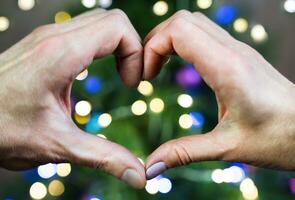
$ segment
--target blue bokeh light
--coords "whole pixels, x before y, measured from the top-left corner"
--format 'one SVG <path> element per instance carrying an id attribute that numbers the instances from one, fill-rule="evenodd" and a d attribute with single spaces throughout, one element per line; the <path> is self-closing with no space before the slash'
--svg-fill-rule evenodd
<path id="1" fill-rule="evenodd" d="M 218 24 L 223 25 L 228 25 L 232 23 L 236 18 L 237 16 L 237 12 L 238 12 L 236 7 L 232 5 L 224 5 L 217 9 L 217 10 L 215 14 L 215 19 Z"/>
<path id="2" fill-rule="evenodd" d="M 100 131 L 103 128 L 99 125 L 98 120 L 98 119 L 100 115 L 100 113 L 96 113 L 92 114 L 92 115 L 90 119 L 86 125 L 85 129 L 88 133 L 92 133 L 94 134 Z"/>
<path id="3" fill-rule="evenodd" d="M 195 128 L 202 128 L 204 124 L 205 120 L 204 116 L 200 113 L 198 112 L 191 112 L 190 115 L 191 116 L 193 120 L 193 124 L 192 127 Z"/>
<path id="4" fill-rule="evenodd" d="M 86 91 L 92 94 L 98 93 L 101 89 L 102 85 L 101 87 L 101 83 L 100 79 L 94 76 L 89 76 L 85 81 L 85 87 Z"/>

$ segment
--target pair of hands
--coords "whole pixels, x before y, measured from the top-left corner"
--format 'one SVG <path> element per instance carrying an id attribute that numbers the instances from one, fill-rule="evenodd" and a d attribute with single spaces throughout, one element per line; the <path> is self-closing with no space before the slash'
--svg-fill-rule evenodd
<path id="1" fill-rule="evenodd" d="M 125 14 L 119 10 L 104 11 L 100 9 L 85 13 L 64 24 L 48 25 L 38 28 L 16 45 L 0 55 L 0 113 L 0 166 L 12 170 L 21 170 L 51 162 L 69 162 L 99 169 L 109 173 L 137 188 L 145 187 L 146 179 L 152 178 L 167 169 L 188 163 L 209 160 L 239 161 L 260 166 L 274 167 L 295 170 L 295 86 L 278 72 L 253 49 L 231 37 L 228 33 L 201 14 L 181 11 L 159 25 L 150 32 L 142 44 L 140 38 Z M 77 75 L 87 67 L 94 59 L 103 57 L 113 53 L 117 57 L 118 71 L 124 83 L 128 86 L 134 87 L 138 85 L 141 79 L 152 79 L 158 74 L 168 55 L 175 53 L 188 62 L 193 64 L 209 86 L 213 89 L 216 95 L 219 109 L 219 123 L 210 133 L 176 139 L 163 144 L 149 156 L 145 168 L 134 155 L 122 146 L 84 132 L 73 123 L 70 112 L 70 96 L 71 86 Z"/>

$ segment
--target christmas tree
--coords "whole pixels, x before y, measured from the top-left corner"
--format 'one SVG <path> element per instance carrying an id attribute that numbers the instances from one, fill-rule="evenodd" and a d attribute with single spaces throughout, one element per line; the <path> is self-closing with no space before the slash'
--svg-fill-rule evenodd
<path id="1" fill-rule="evenodd" d="M 80 128 L 92 134 L 109 139 L 126 147 L 144 162 L 147 156 L 163 142 L 186 135 L 201 134 L 208 132 L 217 124 L 217 106 L 214 94 L 202 79 L 191 64 L 187 63 L 177 56 L 172 56 L 163 68 L 159 76 L 151 82 L 142 81 L 136 90 L 125 87 L 117 75 L 114 57 L 110 56 L 95 61 L 83 72 L 78 76 L 73 86 L 72 95 L 72 107 L 73 119 Z M 171 200 L 188 199 L 221 199 L 231 200 L 244 199 L 248 200 L 261 199 L 288 200 L 294 198 L 295 188 L 294 173 L 283 172 L 261 169 L 240 163 L 210 162 L 202 162 L 172 170 L 148 182 L 145 190 L 135 190 L 122 183 L 115 178 L 92 169 L 66 164 L 48 164 L 22 173 L 23 179 L 0 188 L 0 199 L 60 199 L 107 200 L 167 199 Z M 56 23 L 62 23 L 81 13 L 99 6 L 106 9 L 119 8 L 125 12 L 142 38 L 154 27 L 180 9 L 186 9 L 193 12 L 200 11 L 217 23 L 238 39 L 251 45 L 266 57 L 269 61 L 273 61 L 269 51 L 270 47 L 274 42 L 271 35 L 264 26 L 258 23 L 252 23 L 249 10 L 239 7 L 234 4 L 226 4 L 221 1 L 205 0 L 167 0 L 163 1 L 149 0 L 113 0 L 83 0 L 75 6 L 65 6 L 63 10 L 52 16 Z M 32 9 L 35 1 L 19 1 L 19 7 L 26 10 Z"/>

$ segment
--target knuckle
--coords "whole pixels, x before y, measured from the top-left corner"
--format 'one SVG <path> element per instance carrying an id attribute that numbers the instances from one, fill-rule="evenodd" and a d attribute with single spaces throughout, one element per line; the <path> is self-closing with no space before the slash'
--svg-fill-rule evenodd
<path id="1" fill-rule="evenodd" d="M 194 12 L 194 16 L 198 18 L 204 18 L 205 16 L 203 13 L 199 12 Z"/>
<path id="2" fill-rule="evenodd" d="M 168 26 L 168 28 L 169 28 L 173 30 L 182 30 L 184 25 L 186 25 L 187 22 L 186 21 L 184 18 L 176 18 L 172 20 Z"/>
<path id="3" fill-rule="evenodd" d="M 175 17 L 178 18 L 182 18 L 187 17 L 191 15 L 191 12 L 187 10 L 183 10 L 185 9 L 181 10 L 177 12 L 176 11 Z"/>
<path id="4" fill-rule="evenodd" d="M 42 35 L 51 31 L 53 31 L 54 27 L 54 25 L 49 24 L 51 25 L 46 25 L 40 26 L 36 28 L 32 31 L 32 34 L 36 36 Z"/>
<path id="5" fill-rule="evenodd" d="M 124 13 L 125 12 L 119 9 L 114 9 L 110 11 L 110 13 L 112 16 L 117 18 L 118 19 L 123 20 L 121 19 L 126 19 L 127 17 L 128 16 Z"/>

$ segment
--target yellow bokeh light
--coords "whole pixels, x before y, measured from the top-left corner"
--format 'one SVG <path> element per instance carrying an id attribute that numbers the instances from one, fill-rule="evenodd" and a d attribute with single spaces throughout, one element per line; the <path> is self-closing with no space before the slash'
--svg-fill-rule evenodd
<path id="1" fill-rule="evenodd" d="M 80 73 L 76 78 L 76 80 L 82 81 L 83 80 L 87 78 L 88 74 L 88 70 L 86 69 Z"/>
<path id="2" fill-rule="evenodd" d="M 0 32 L 4 32 L 5 31 L 9 28 L 10 24 L 9 19 L 7 17 L 1 16 L 0 17 Z"/>
<path id="3" fill-rule="evenodd" d="M 178 96 L 177 101 L 180 106 L 184 108 L 188 108 L 192 106 L 193 104 L 193 99 L 190 95 L 186 94 L 182 94 Z"/>
<path id="4" fill-rule="evenodd" d="M 153 11 L 156 15 L 161 16 L 165 15 L 168 11 L 169 7 L 167 3 L 168 2 L 163 1 L 159 1 L 155 3 L 153 7 Z"/>
<path id="5" fill-rule="evenodd" d="M 63 194 L 65 190 L 64 184 L 60 181 L 58 180 L 55 180 L 51 181 L 48 187 L 48 191 L 50 195 L 55 196 L 59 196 Z"/>
<path id="6" fill-rule="evenodd" d="M 105 135 L 101 134 L 97 134 L 98 137 L 105 139 L 107 139 L 107 137 Z"/>
<path id="7" fill-rule="evenodd" d="M 47 190 L 46 186 L 43 183 L 38 182 L 34 183 L 30 188 L 30 191 L 29 192 L 32 199 L 34 199 L 39 200 L 44 198 L 47 194 Z"/>
<path id="8" fill-rule="evenodd" d="M 239 18 L 235 20 L 233 26 L 235 31 L 239 33 L 243 33 L 247 31 L 248 27 L 248 23 L 246 19 L 242 18 Z"/>
<path id="9" fill-rule="evenodd" d="M 153 92 L 153 86 L 150 82 L 146 81 L 141 81 L 141 82 L 138 87 L 139 88 L 137 88 L 140 93 L 146 96 L 150 96 Z"/>
<path id="10" fill-rule="evenodd" d="M 164 103 L 162 99 L 158 98 L 153 98 L 155 99 L 152 99 L 149 105 L 152 112 L 157 113 L 161 113 L 164 109 Z"/>
<path id="11" fill-rule="evenodd" d="M 212 0 L 197 0 L 196 2 L 198 7 L 202 9 L 207 9 L 211 7 L 213 2 Z"/>
<path id="12" fill-rule="evenodd" d="M 71 15 L 69 13 L 64 11 L 59 11 L 61 12 L 56 13 L 55 18 L 55 23 L 59 24 L 64 23 L 65 23 L 71 20 Z"/>
<path id="13" fill-rule="evenodd" d="M 75 110 L 77 115 L 78 114 L 80 116 L 84 117 L 90 114 L 92 108 L 91 104 L 87 101 L 82 101 L 78 102 L 75 106 Z"/>
<path id="14" fill-rule="evenodd" d="M 86 7 L 87 8 L 92 8 L 96 6 L 96 0 L 81 0 L 82 5 Z"/>
<path id="15" fill-rule="evenodd" d="M 259 24 L 258 24 L 254 26 L 253 27 L 251 30 L 251 36 L 254 41 L 258 43 L 265 41 L 268 37 L 268 35 L 263 26 Z"/>
<path id="16" fill-rule="evenodd" d="M 184 129 L 188 129 L 192 127 L 193 123 L 193 121 L 192 117 L 188 114 L 185 114 L 181 115 L 179 119 L 179 123 L 180 127 Z"/>
<path id="17" fill-rule="evenodd" d="M 132 113 L 139 116 L 139 115 L 143 115 L 146 112 L 147 108 L 147 104 L 143 101 L 142 100 L 138 100 L 132 104 L 131 109 Z"/>
<path id="18" fill-rule="evenodd" d="M 100 115 L 98 119 L 98 122 L 100 126 L 104 127 L 104 128 L 109 126 L 111 124 L 112 120 L 112 116 L 110 114 L 106 113 L 105 113 L 101 115 Z"/>
<path id="19" fill-rule="evenodd" d="M 67 163 L 61 163 L 57 165 L 57 172 L 58 176 L 63 177 L 64 177 L 68 176 L 71 172 L 71 164 Z"/>
<path id="20" fill-rule="evenodd" d="M 87 124 L 87 123 L 90 119 L 90 115 L 85 116 L 81 116 L 76 113 L 75 112 L 74 117 L 75 120 L 78 124 L 83 125 Z"/>
<path id="21" fill-rule="evenodd" d="M 245 200 L 254 200 L 258 198 L 258 192 L 257 188 L 254 183 L 250 178 L 247 178 L 243 180 L 240 185 L 240 191 L 241 191 L 243 196 Z"/>
<path id="22" fill-rule="evenodd" d="M 21 10 L 27 11 L 32 9 L 35 5 L 35 0 L 18 0 L 18 5 Z"/>

